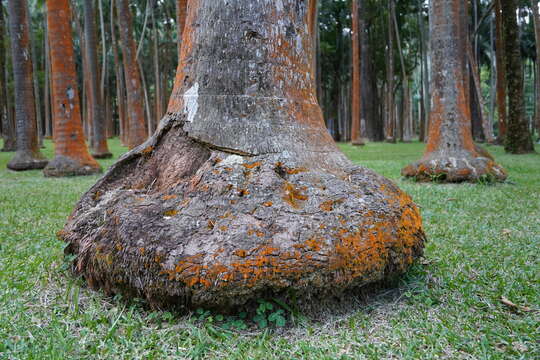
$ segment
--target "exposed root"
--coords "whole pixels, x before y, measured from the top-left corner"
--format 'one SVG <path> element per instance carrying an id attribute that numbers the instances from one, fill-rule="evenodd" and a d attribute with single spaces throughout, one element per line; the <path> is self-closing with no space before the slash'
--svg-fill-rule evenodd
<path id="1" fill-rule="evenodd" d="M 8 169 L 16 171 L 32 170 L 45 168 L 48 162 L 48 160 L 42 156 L 39 152 L 35 154 L 29 151 L 17 151 L 13 158 L 7 165 Z"/>

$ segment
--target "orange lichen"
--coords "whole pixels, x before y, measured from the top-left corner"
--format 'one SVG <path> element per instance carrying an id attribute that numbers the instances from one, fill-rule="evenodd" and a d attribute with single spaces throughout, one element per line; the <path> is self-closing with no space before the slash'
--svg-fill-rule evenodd
<path id="1" fill-rule="evenodd" d="M 249 195 L 250 193 L 248 189 L 239 189 L 238 191 L 238 195 L 241 197 Z"/>
<path id="2" fill-rule="evenodd" d="M 147 147 L 141 151 L 142 154 L 146 156 L 151 154 L 153 152 L 154 148 L 153 146 L 149 146 Z"/>
<path id="3" fill-rule="evenodd" d="M 210 220 L 208 220 L 208 227 L 210 230 L 214 229 L 215 223 L 214 221 Z"/>
<path id="4" fill-rule="evenodd" d="M 333 210 L 334 201 L 332 200 L 327 200 L 319 205 L 319 208 L 323 211 L 324 211 L 328 212 Z"/>
<path id="5" fill-rule="evenodd" d="M 305 201 L 309 198 L 307 196 L 302 194 L 293 184 L 289 182 L 285 182 L 283 186 L 284 193 L 283 200 L 288 203 L 288 204 L 294 208 L 299 208 L 300 206 L 299 200 L 300 201 Z"/>
<path id="6" fill-rule="evenodd" d="M 146 251 L 147 250 L 143 247 L 139 248 L 139 251 L 140 255 L 144 255 Z"/>
<path id="7" fill-rule="evenodd" d="M 241 249 L 234 251 L 233 254 L 239 257 L 244 258 L 247 256 L 247 252 L 244 250 Z"/>
<path id="8" fill-rule="evenodd" d="M 170 217 L 174 216 L 178 214 L 178 211 L 176 210 L 169 210 L 164 212 L 164 216 Z"/>
<path id="9" fill-rule="evenodd" d="M 166 201 L 169 200 L 176 199 L 177 197 L 177 195 L 165 195 L 161 198 Z"/>
<path id="10" fill-rule="evenodd" d="M 252 169 L 256 167 L 259 167 L 263 164 L 259 161 L 249 164 L 245 163 L 241 165 L 243 166 L 247 169 Z"/>
<path id="11" fill-rule="evenodd" d="M 268 201 L 264 203 L 263 202 L 263 206 L 267 207 L 271 207 L 273 204 L 273 202 L 272 201 Z"/>
<path id="12" fill-rule="evenodd" d="M 225 232 L 228 230 L 228 227 L 224 225 L 219 227 L 220 231 Z"/>

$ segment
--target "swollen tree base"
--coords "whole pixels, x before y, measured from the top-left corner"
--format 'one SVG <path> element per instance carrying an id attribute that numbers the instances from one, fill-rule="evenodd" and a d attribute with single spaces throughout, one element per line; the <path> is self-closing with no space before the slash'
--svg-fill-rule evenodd
<path id="1" fill-rule="evenodd" d="M 404 272 L 421 255 L 425 239 L 418 209 L 409 197 L 388 180 L 367 169 L 350 164 L 337 171 L 302 167 L 281 153 L 246 156 L 230 153 L 196 141 L 185 133 L 181 124 L 169 119 L 163 122 L 160 130 L 148 141 L 122 157 L 95 186 L 82 197 L 59 237 L 68 243 L 66 253 L 74 255 L 73 270 L 84 277 L 91 287 L 103 289 L 106 293 L 145 298 L 154 307 L 196 308 L 201 306 L 224 309 L 244 304 L 260 297 L 294 292 L 300 298 L 339 293 Z"/>
<path id="2" fill-rule="evenodd" d="M 462 151 L 456 154 L 450 154 L 442 155 L 439 153 L 430 154 L 419 161 L 409 165 L 401 171 L 402 175 L 423 182 L 431 181 L 452 183 L 484 181 L 493 182 L 498 182 L 506 180 L 507 174 L 503 168 L 493 161 L 489 153 L 482 149 L 482 153 L 478 153 L 475 157 L 466 151 Z M 480 150 L 482 148 L 476 147 Z"/>
<path id="3" fill-rule="evenodd" d="M 48 163 L 43 172 L 46 177 L 58 177 L 81 176 L 85 176 L 98 174 L 102 172 L 101 167 L 97 163 L 89 164 L 83 164 L 76 160 L 72 158 L 64 156 L 58 155 L 52 160 Z"/>
<path id="4" fill-rule="evenodd" d="M 11 170 L 18 171 L 32 170 L 39 169 L 43 169 L 48 163 L 48 161 L 40 152 L 34 153 L 30 151 L 23 151 L 19 150 L 21 151 L 17 151 L 11 161 L 7 164 L 7 168 Z"/>

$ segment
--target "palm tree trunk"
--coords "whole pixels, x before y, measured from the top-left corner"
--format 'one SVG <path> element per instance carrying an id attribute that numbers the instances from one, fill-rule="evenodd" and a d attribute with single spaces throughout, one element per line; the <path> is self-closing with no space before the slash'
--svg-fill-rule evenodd
<path id="1" fill-rule="evenodd" d="M 17 151 L 12 160 L 8 163 L 7 168 L 14 170 L 20 170 L 41 169 L 46 166 L 47 161 L 41 153 L 39 149 L 37 126 L 36 111 L 33 82 L 32 50 L 30 40 L 29 25 L 26 0 L 8 1 L 9 24 L 11 39 L 12 60 L 15 88 L 15 107 L 16 117 Z"/>
<path id="2" fill-rule="evenodd" d="M 132 16 L 129 8 L 129 4 L 128 0 L 116 0 L 121 42 L 127 95 L 127 107 L 129 127 L 128 142 L 128 147 L 131 149 L 143 143 L 147 138 L 147 130 L 145 122 L 144 105 L 145 98 L 143 93 L 141 76 L 137 59 L 135 42 L 133 38 L 132 25 Z"/>
<path id="3" fill-rule="evenodd" d="M 51 63 L 53 78 L 53 88 L 55 132 L 55 157 L 44 170 L 44 175 L 57 177 L 64 176 L 89 175 L 101 172 L 101 167 L 90 155 L 85 144 L 80 112 L 79 98 L 73 46 L 71 35 L 71 15 L 69 0 L 57 0 L 48 2 L 47 20 L 49 33 Z"/>

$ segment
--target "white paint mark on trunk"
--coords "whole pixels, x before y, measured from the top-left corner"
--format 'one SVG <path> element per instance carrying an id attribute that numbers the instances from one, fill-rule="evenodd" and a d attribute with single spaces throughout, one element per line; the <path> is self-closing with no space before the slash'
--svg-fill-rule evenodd
<path id="1" fill-rule="evenodd" d="M 186 91 L 183 97 L 184 103 L 184 112 L 187 113 L 187 122 L 193 122 L 198 110 L 198 92 L 199 86 L 196 82 L 190 89 Z"/>

